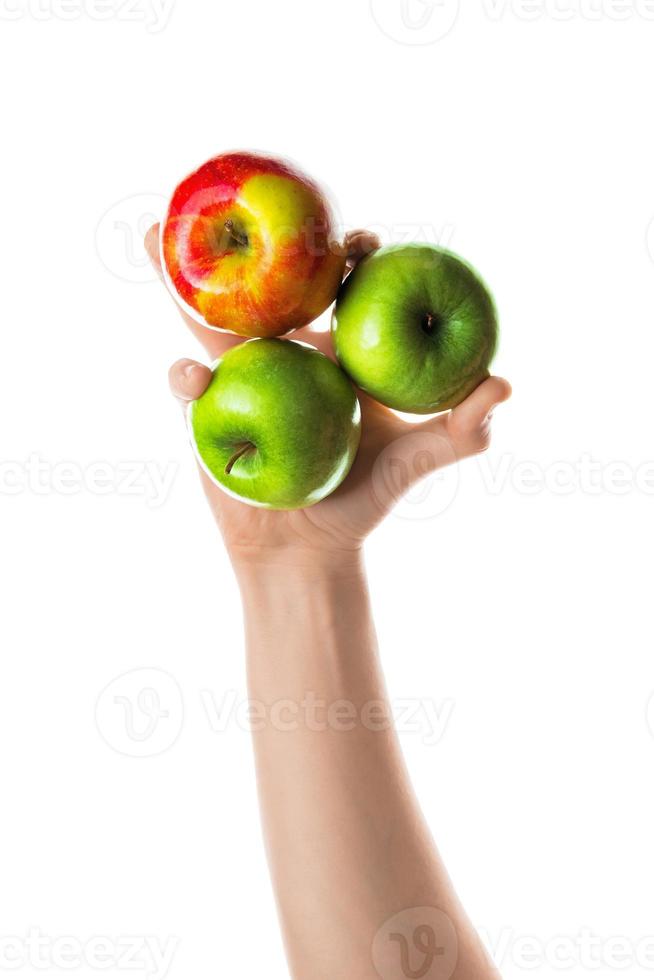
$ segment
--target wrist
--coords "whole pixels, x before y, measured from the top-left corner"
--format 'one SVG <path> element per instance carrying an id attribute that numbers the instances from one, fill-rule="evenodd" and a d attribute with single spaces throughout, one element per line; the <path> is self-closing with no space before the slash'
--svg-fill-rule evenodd
<path id="1" fill-rule="evenodd" d="M 288 625 L 289 617 L 297 622 L 306 617 L 318 622 L 322 617 L 322 610 L 344 604 L 348 599 L 367 593 L 366 576 L 361 549 L 345 553 L 325 552 L 315 553 L 310 549 L 280 548 L 233 553 L 232 559 L 241 595 L 247 623 L 263 619 L 271 626 L 281 620 Z"/>
<path id="2" fill-rule="evenodd" d="M 292 553 L 276 549 L 274 553 L 233 557 L 242 601 L 248 665 L 256 667 L 258 677 L 266 677 L 266 690 L 273 689 L 285 697 L 295 697 L 296 689 L 322 690 L 323 679 L 310 680 L 308 675 L 318 662 L 326 669 L 342 677 L 347 662 L 354 661 L 353 652 L 374 647 L 374 634 L 370 613 L 368 589 L 361 550 L 343 555 L 306 552 L 293 549 Z M 293 683 L 276 675 L 282 663 L 293 670 Z"/>
<path id="3" fill-rule="evenodd" d="M 230 558 L 241 589 L 256 581 L 316 581 L 332 579 L 343 579 L 365 575 L 362 546 L 347 548 L 318 548 L 310 546 L 289 545 L 275 546 L 248 545 L 230 548 Z"/>

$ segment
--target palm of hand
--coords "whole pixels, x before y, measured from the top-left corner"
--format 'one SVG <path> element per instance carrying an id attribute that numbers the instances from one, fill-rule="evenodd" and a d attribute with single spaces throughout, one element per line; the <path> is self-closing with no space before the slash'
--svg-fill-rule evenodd
<path id="1" fill-rule="evenodd" d="M 287 549 L 308 554 L 315 552 L 356 552 L 365 537 L 383 518 L 400 496 L 428 473 L 487 448 L 490 434 L 489 423 L 493 407 L 510 396 L 510 387 L 506 381 L 491 376 L 453 411 L 417 424 L 407 422 L 388 409 L 358 391 L 362 412 L 362 436 L 357 458 L 347 479 L 332 495 L 310 508 L 296 511 L 273 511 L 249 506 L 226 495 L 200 470 L 201 479 L 209 502 L 231 554 L 248 555 L 268 548 L 278 554 Z M 170 373 L 171 389 L 183 404 L 201 396 L 211 376 L 208 367 L 184 359 L 172 366 Z M 214 361 L 242 338 L 205 329 L 182 312 L 184 321 Z M 374 236 L 364 232 L 353 232 L 345 238 L 352 264 L 365 253 L 379 245 Z M 313 345 L 335 360 L 329 334 L 306 326 L 291 337 Z M 155 267 L 161 273 L 158 252 L 158 226 L 153 226 L 146 239 L 146 246 Z"/>

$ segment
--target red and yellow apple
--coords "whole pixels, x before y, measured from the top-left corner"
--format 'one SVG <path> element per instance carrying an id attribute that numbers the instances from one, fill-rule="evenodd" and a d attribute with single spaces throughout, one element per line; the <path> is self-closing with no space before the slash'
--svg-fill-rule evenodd
<path id="1" fill-rule="evenodd" d="M 203 325 L 249 337 L 275 337 L 310 323 L 334 301 L 345 267 L 345 251 L 337 241 L 334 218 L 326 196 L 316 184 L 289 162 L 253 152 L 229 152 L 211 159 L 177 185 L 161 228 L 161 253 L 165 279 L 185 311 Z"/>

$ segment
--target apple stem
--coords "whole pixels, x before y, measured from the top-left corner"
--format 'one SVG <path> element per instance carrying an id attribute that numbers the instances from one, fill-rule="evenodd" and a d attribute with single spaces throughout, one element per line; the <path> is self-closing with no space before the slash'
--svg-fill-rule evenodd
<path id="1" fill-rule="evenodd" d="M 256 448 L 252 442 L 246 442 L 239 447 L 228 462 L 225 468 L 225 474 L 229 476 L 235 463 L 244 455 L 251 450 Z"/>
<path id="2" fill-rule="evenodd" d="M 229 233 L 233 240 L 238 244 L 242 246 L 248 246 L 248 237 L 240 234 L 235 230 L 234 223 L 230 218 L 225 223 L 224 227 Z"/>
<path id="3" fill-rule="evenodd" d="M 427 313 L 423 320 L 423 329 L 427 334 L 431 335 L 438 326 L 440 321 L 438 316 L 431 313 Z"/>

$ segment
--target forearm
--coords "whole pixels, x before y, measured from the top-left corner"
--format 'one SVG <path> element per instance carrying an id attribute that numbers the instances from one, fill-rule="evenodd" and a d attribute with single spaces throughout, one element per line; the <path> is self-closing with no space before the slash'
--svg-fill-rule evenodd
<path id="1" fill-rule="evenodd" d="M 394 729 L 379 662 L 365 576 L 360 560 L 353 555 L 350 561 L 332 564 L 270 567 L 247 562 L 237 568 L 244 604 L 250 697 L 267 705 L 266 725 L 257 726 L 254 742 L 265 839 L 293 976 L 303 980 L 378 979 L 371 953 L 374 937 L 387 920 L 404 910 L 426 907 L 444 912 L 455 929 L 457 942 L 455 979 L 488 978 L 494 975 L 458 903 L 410 787 Z M 399 949 L 388 947 L 389 964 Z M 412 917 L 407 918 L 410 941 Z M 386 978 L 395 978 L 390 966 Z M 398 968 L 398 980 L 407 975 Z"/>

